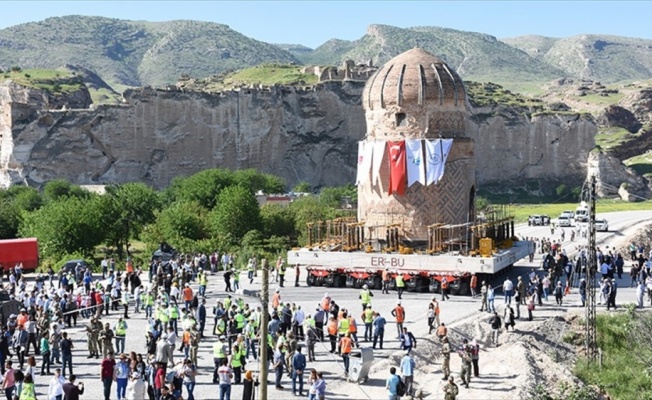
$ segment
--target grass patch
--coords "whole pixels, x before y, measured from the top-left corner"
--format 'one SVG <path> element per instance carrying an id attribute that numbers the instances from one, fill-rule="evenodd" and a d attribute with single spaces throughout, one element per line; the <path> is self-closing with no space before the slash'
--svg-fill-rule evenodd
<path id="1" fill-rule="evenodd" d="M 639 174 L 648 177 L 652 177 L 652 153 L 648 152 L 647 153 L 636 156 L 623 161 L 623 163 L 634 170 Z"/>
<path id="2" fill-rule="evenodd" d="M 289 85 L 305 84 L 310 85 L 318 83 L 318 77 L 313 74 L 305 74 L 301 72 L 301 68 L 294 65 L 269 64 L 250 68 L 243 69 L 227 76 L 224 80 L 224 85 L 253 84 L 272 85 L 276 84 Z"/>
<path id="3" fill-rule="evenodd" d="M 620 93 L 608 93 L 607 97 L 596 93 L 587 94 L 584 96 L 575 96 L 577 101 L 584 101 L 594 105 L 603 106 L 605 107 L 611 105 L 617 104 L 624 96 L 624 94 L 619 92 Z"/>
<path id="4" fill-rule="evenodd" d="M 514 216 L 517 222 L 526 222 L 529 215 L 542 214 L 547 215 L 554 219 L 558 217 L 563 210 L 575 210 L 579 204 L 575 203 L 537 204 L 513 204 L 509 205 L 509 213 Z M 652 210 L 652 200 L 641 202 L 636 202 L 632 203 L 621 200 L 611 199 L 601 199 L 597 201 L 596 212 L 598 214 L 621 211 L 635 211 Z M 496 204 L 492 200 L 492 204 Z"/>
<path id="5" fill-rule="evenodd" d="M 120 104 L 123 98 L 110 90 L 103 88 L 97 89 L 89 88 L 89 93 L 94 104 Z"/>
<path id="6" fill-rule="evenodd" d="M 0 75 L 4 79 L 10 79 L 14 82 L 23 86 L 36 88 L 52 92 L 69 93 L 79 90 L 84 83 L 77 77 L 67 70 L 63 69 L 51 70 L 53 69 L 26 69 L 19 71 L 7 71 Z"/>
<path id="7" fill-rule="evenodd" d="M 624 142 L 637 139 L 637 134 L 633 134 L 623 128 L 617 127 L 602 127 L 598 129 L 598 132 L 595 137 L 596 146 L 598 146 L 603 149 L 607 149 L 618 146 Z"/>
<path id="8" fill-rule="evenodd" d="M 588 384 L 596 385 L 607 392 L 612 399 L 617 400 L 642 399 L 652 399 L 652 383 L 648 371 L 649 366 L 645 365 L 637 356 L 628 339 L 634 318 L 641 318 L 627 313 L 617 314 L 602 314 L 597 316 L 597 322 L 598 346 L 603 352 L 602 370 L 595 366 L 588 366 L 585 360 L 578 360 L 575 370 L 576 375 Z"/>

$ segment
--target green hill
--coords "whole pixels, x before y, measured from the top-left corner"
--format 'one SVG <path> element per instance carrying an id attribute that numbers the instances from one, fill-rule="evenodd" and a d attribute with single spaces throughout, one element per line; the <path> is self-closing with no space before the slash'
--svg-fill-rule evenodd
<path id="1" fill-rule="evenodd" d="M 544 62 L 553 67 L 563 70 L 567 76 L 588 79 L 605 82 L 648 79 L 652 76 L 652 40 L 614 36 L 589 34 L 558 39 L 535 36 L 527 36 L 505 39 L 504 42 L 524 51 L 536 59 Z"/>
<path id="2" fill-rule="evenodd" d="M 68 64 L 77 65 L 97 72 L 100 77 L 113 86 L 163 85 L 176 82 L 181 75 L 188 74 L 201 77 L 268 62 L 288 63 L 298 61 L 293 55 L 272 45 L 249 38 L 221 24 L 194 21 L 149 22 L 120 20 L 100 17 L 67 16 L 47 19 L 43 21 L 23 24 L 0 30 L 0 67 L 8 69 L 12 66 L 55 69 Z"/>

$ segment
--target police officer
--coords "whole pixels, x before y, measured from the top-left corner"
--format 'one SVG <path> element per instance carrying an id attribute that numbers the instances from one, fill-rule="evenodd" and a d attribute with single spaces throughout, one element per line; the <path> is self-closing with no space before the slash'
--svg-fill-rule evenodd
<path id="1" fill-rule="evenodd" d="M 105 358 L 107 354 L 111 353 L 115 353 L 113 346 L 114 333 L 111 329 L 109 323 L 106 323 L 103 330 L 100 333 L 100 338 L 102 345 L 102 349 L 103 355 Z"/>

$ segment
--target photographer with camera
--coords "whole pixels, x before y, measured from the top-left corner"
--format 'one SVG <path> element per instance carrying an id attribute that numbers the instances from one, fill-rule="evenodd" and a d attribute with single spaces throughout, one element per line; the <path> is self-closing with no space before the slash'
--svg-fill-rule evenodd
<path id="1" fill-rule="evenodd" d="M 68 382 L 63 385 L 64 399 L 62 400 L 79 400 L 80 395 L 84 393 L 84 382 L 79 382 L 76 386 L 75 383 L 76 377 L 74 374 L 70 374 L 69 378 L 69 382 Z"/>

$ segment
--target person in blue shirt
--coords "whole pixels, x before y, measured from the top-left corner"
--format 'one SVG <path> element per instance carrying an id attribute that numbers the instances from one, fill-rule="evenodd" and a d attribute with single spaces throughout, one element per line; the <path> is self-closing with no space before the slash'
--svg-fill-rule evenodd
<path id="1" fill-rule="evenodd" d="M 376 312 L 376 316 L 373 323 L 374 329 L 373 347 L 375 350 L 378 338 L 380 342 L 380 349 L 383 349 L 383 345 L 384 331 L 386 322 L 385 318 L 381 316 L 379 312 Z"/>
<path id="2" fill-rule="evenodd" d="M 402 359 L 400 364 L 401 374 L 403 376 L 404 382 L 406 386 L 406 395 L 411 395 L 412 391 L 414 375 L 415 363 L 414 359 L 410 355 L 408 349 L 405 355 Z"/>
<path id="3" fill-rule="evenodd" d="M 293 395 L 297 396 L 297 381 L 299 389 L 298 387 L 299 396 L 303 396 L 303 373 L 306 367 L 306 360 L 305 356 L 301 352 L 301 346 L 298 346 L 294 355 L 292 359 L 292 387 Z"/>
<path id="4" fill-rule="evenodd" d="M 390 376 L 386 382 L 386 388 L 388 391 L 388 400 L 399 400 L 400 398 L 397 393 L 397 389 L 398 383 L 400 379 L 396 374 L 396 368 L 391 366 L 390 371 Z"/>

